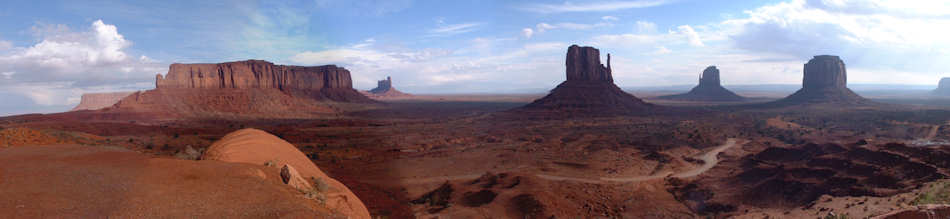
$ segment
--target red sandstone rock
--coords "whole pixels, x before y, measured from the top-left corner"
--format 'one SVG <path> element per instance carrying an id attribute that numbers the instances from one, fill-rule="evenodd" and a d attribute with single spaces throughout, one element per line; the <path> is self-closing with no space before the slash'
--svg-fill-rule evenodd
<path id="1" fill-rule="evenodd" d="M 309 182 L 302 177 L 298 171 L 288 164 L 285 164 L 280 171 L 280 175 L 283 182 L 288 185 L 298 190 L 303 191 L 309 191 L 313 189 Z"/>
<path id="2" fill-rule="evenodd" d="M 172 64 L 166 76 L 157 75 L 156 80 L 156 89 L 133 94 L 123 99 L 109 109 L 109 113 L 138 113 L 164 119 L 187 117 L 215 117 L 232 118 L 236 117 L 265 118 L 312 118 L 338 112 L 338 108 L 331 105 L 328 101 L 358 103 L 373 103 L 376 102 L 352 88 L 349 70 L 331 65 L 310 67 L 275 65 L 269 62 L 256 60 L 243 61 L 214 64 Z"/>
<path id="3" fill-rule="evenodd" d="M 230 62 L 214 64 L 172 64 L 166 76 L 157 75 L 156 80 L 156 88 L 266 88 L 289 89 L 318 90 L 325 88 L 352 88 L 352 84 L 349 71 L 343 68 L 332 65 L 305 67 L 306 66 L 295 66 L 275 65 L 269 62 L 260 60 L 248 60 L 246 61 Z"/>
<path id="4" fill-rule="evenodd" d="M 580 47 L 573 44 L 568 50 L 566 62 L 566 72 L 567 80 L 561 83 L 546 96 L 531 103 L 519 110 L 530 111 L 542 110 L 564 112 L 577 112 L 583 115 L 602 115 L 635 113 L 655 106 L 644 102 L 636 97 L 623 91 L 613 83 L 608 54 L 607 68 L 600 63 L 598 50 L 592 47 Z"/>
<path id="5" fill-rule="evenodd" d="M 80 103 L 70 111 L 89 110 L 96 110 L 112 106 L 123 98 L 128 96 L 135 92 L 110 92 L 108 93 L 87 93 L 82 95 Z"/>

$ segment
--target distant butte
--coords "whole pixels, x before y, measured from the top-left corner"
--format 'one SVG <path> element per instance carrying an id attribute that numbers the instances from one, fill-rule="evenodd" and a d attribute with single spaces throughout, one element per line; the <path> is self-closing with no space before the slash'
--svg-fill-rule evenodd
<path id="1" fill-rule="evenodd" d="M 368 91 L 364 92 L 365 95 L 372 98 L 386 98 L 405 97 L 412 95 L 398 91 L 392 84 L 392 78 L 387 76 L 385 80 L 379 80 L 377 87 Z"/>
<path id="2" fill-rule="evenodd" d="M 602 115 L 635 113 L 655 106 L 644 102 L 640 99 L 623 91 L 613 83 L 612 70 L 610 66 L 610 54 L 607 55 L 607 66 L 601 65 L 599 52 L 596 48 L 573 45 L 568 48 L 566 60 L 566 80 L 553 89 L 548 95 L 521 108 L 525 111 L 550 111 L 576 113 L 583 115 Z"/>
<path id="3" fill-rule="evenodd" d="M 728 90 L 721 85 L 720 76 L 720 71 L 714 66 L 710 66 L 705 69 L 700 77 L 698 85 L 690 90 L 688 93 L 657 97 L 661 99 L 679 100 L 696 101 L 741 101 L 746 99 Z"/>
<path id="4" fill-rule="evenodd" d="M 772 104 L 786 105 L 805 104 L 819 104 L 823 103 L 840 104 L 863 104 L 870 103 L 870 101 L 856 94 L 846 86 L 847 82 L 846 70 L 844 62 L 837 56 L 827 55 L 819 55 L 808 61 L 804 66 L 804 74 L 802 88 L 793 94 L 783 99 L 777 101 Z"/>
<path id="5" fill-rule="evenodd" d="M 936 95 L 949 96 L 950 96 L 950 77 L 944 77 L 939 81 L 938 86 L 932 93 Z"/>

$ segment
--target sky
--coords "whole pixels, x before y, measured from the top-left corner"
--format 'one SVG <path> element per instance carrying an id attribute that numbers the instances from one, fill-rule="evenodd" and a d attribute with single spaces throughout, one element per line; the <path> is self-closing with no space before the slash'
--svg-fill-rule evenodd
<path id="1" fill-rule="evenodd" d="M 155 74 L 165 74 L 170 63 L 214 63 L 258 58 L 285 65 L 339 65 L 351 70 L 355 89 L 372 89 L 377 81 L 391 75 L 396 88 L 408 93 L 507 93 L 548 90 L 564 80 L 564 59 L 568 45 L 576 44 L 598 47 L 604 57 L 610 52 L 615 82 L 622 87 L 663 86 L 694 84 L 705 66 L 719 66 L 723 85 L 774 84 L 801 84 L 803 64 L 814 55 L 839 55 L 847 63 L 849 84 L 886 84 L 935 85 L 941 77 L 950 75 L 950 1 L 830 0 L 713 1 L 707 0 L 602 0 L 580 1 L 403 0 L 197 1 L 79 1 L 5 0 L 0 3 L 0 115 L 65 111 L 78 104 L 82 93 L 154 89 Z"/>

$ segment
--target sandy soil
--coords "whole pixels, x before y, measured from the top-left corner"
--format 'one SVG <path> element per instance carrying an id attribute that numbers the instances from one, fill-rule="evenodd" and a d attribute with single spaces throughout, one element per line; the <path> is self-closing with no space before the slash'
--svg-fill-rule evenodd
<path id="1" fill-rule="evenodd" d="M 289 217 L 309 218 L 316 217 L 334 217 L 329 210 L 282 183 L 278 174 L 278 169 L 261 165 L 239 164 L 210 161 L 193 161 L 162 158 L 156 158 L 119 148 L 100 146 L 55 145 L 51 146 L 28 146 L 0 149 L 0 198 L 0 218 L 84 218 L 107 217 L 135 218 L 228 217 L 238 218 Z"/>

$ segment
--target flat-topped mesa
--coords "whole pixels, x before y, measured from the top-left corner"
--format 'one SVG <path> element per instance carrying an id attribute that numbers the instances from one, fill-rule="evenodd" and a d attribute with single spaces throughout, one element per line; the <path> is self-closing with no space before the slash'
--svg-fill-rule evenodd
<path id="1" fill-rule="evenodd" d="M 608 54 L 607 66 L 603 66 L 600 62 L 599 52 L 596 48 L 573 45 L 568 48 L 566 63 L 566 80 L 560 84 L 547 95 L 521 108 L 514 111 L 547 113 L 552 112 L 570 115 L 587 116 L 598 116 L 622 114 L 636 114 L 655 106 L 644 102 L 638 98 L 623 91 L 613 83 L 612 73 L 610 66 L 610 55 Z"/>
<path id="2" fill-rule="evenodd" d="M 939 95 L 950 95 L 950 77 L 944 77 L 939 81 L 938 86 L 933 92 L 934 94 Z"/>
<path id="3" fill-rule="evenodd" d="M 610 66 L 610 54 L 607 55 L 607 65 L 606 67 L 601 64 L 599 50 L 592 47 L 581 47 L 576 45 L 572 45 L 568 49 L 566 60 L 566 69 L 567 81 L 590 81 L 613 82 L 612 73 Z"/>
<path id="4" fill-rule="evenodd" d="M 318 66 L 293 66 L 277 65 L 263 60 L 248 60 L 242 61 L 211 64 L 172 64 L 164 77 L 160 74 L 156 76 L 156 88 L 160 89 L 165 88 L 274 88 L 281 89 L 318 90 L 326 88 L 352 88 L 352 84 L 349 71 L 343 68 L 332 65 Z"/>
<path id="5" fill-rule="evenodd" d="M 841 104 L 867 104 L 872 102 L 856 94 L 847 87 L 847 81 L 845 64 L 838 56 L 826 55 L 818 55 L 807 62 L 804 66 L 804 72 L 802 88 L 793 94 L 783 99 L 777 101 L 773 104 L 784 105 L 824 103 Z"/>
<path id="6" fill-rule="evenodd" d="M 743 101 L 745 98 L 738 95 L 733 92 L 728 90 L 721 86 L 720 77 L 720 73 L 716 66 L 708 66 L 702 73 L 699 80 L 699 84 L 687 93 L 656 97 L 659 99 L 694 101 Z"/>
<path id="7" fill-rule="evenodd" d="M 845 64 L 838 56 L 826 55 L 819 55 L 816 56 L 804 65 L 803 89 L 826 89 L 830 88 L 834 89 L 847 88 L 847 81 Z"/>

